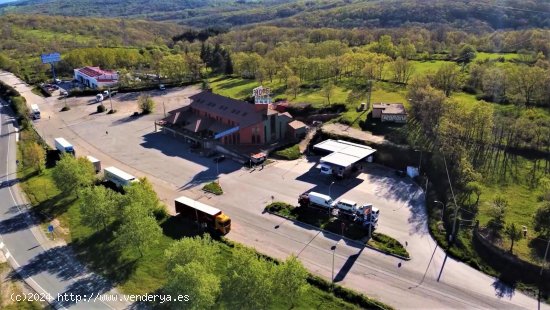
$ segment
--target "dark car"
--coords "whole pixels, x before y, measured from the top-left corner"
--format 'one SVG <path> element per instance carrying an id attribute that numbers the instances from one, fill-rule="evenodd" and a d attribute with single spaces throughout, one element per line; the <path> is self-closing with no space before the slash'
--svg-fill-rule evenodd
<path id="1" fill-rule="evenodd" d="M 223 161 L 224 159 L 225 161 L 225 157 L 224 155 L 220 155 L 218 156 L 213 159 L 215 163 L 218 163 Z"/>

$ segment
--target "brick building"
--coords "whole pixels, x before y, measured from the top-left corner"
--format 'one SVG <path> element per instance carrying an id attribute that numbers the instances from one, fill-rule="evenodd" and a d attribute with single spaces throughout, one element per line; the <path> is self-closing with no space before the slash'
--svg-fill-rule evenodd
<path id="1" fill-rule="evenodd" d="M 274 143 L 286 139 L 294 139 L 296 131 L 305 131 L 306 126 L 301 122 L 293 120 L 293 118 L 288 112 L 282 113 L 274 109 L 271 104 L 253 104 L 243 101 L 233 99 L 208 92 L 202 92 L 189 97 L 192 102 L 188 105 L 170 112 L 168 117 L 163 120 L 171 126 L 179 127 L 199 140 L 217 140 L 223 144 L 232 145 L 260 145 Z"/>

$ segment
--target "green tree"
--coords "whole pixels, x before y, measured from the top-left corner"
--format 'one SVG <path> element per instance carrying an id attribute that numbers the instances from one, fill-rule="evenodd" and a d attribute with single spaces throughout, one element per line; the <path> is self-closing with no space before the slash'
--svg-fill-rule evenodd
<path id="1" fill-rule="evenodd" d="M 297 96 L 297 94 L 300 88 L 301 83 L 299 78 L 298 77 L 293 75 L 288 78 L 287 85 L 287 89 L 293 93 L 295 99 Z"/>
<path id="2" fill-rule="evenodd" d="M 452 93 L 462 87 L 462 79 L 459 68 L 456 64 L 450 63 L 445 63 L 437 70 L 435 74 L 431 76 L 431 81 L 433 86 L 443 91 L 448 98 Z"/>
<path id="3" fill-rule="evenodd" d="M 94 228 L 98 230 L 101 225 L 105 230 L 108 224 L 112 222 L 116 217 L 117 208 L 119 208 L 120 194 L 103 186 L 91 186 L 81 190 L 80 195 L 81 199 L 80 203 L 81 217 L 81 222 L 86 226 Z"/>
<path id="4" fill-rule="evenodd" d="M 31 142 L 24 145 L 23 150 L 23 160 L 27 166 L 32 166 L 37 172 L 41 173 L 45 167 L 45 156 L 46 156 L 44 148 L 39 145 L 39 144 L 35 142 Z"/>
<path id="5" fill-rule="evenodd" d="M 330 100 L 334 93 L 335 87 L 334 83 L 331 81 L 326 82 L 322 88 L 322 90 L 323 96 L 327 99 L 328 105 L 332 104 Z"/>
<path id="6" fill-rule="evenodd" d="M 179 302 L 171 302 L 170 308 L 175 309 L 194 309 L 199 310 L 212 308 L 216 303 L 221 291 L 221 280 L 208 267 L 198 262 L 192 262 L 183 266 L 178 265 L 170 272 L 170 276 L 167 284 L 164 290 L 175 299 L 179 295 L 188 295 L 190 300 Z"/>
<path id="7" fill-rule="evenodd" d="M 509 250 L 512 254 L 513 250 L 514 242 L 517 241 L 521 240 L 522 236 L 522 233 L 519 227 L 518 227 L 513 223 L 508 225 L 507 224 L 505 231 L 505 235 L 510 239 L 511 243 L 510 250 Z"/>
<path id="8" fill-rule="evenodd" d="M 209 235 L 199 236 L 189 238 L 184 238 L 173 243 L 169 248 L 165 250 L 165 256 L 167 260 L 167 269 L 169 273 L 177 266 L 184 266 L 192 262 L 197 262 L 211 270 L 216 266 L 216 262 L 215 258 L 219 256 L 220 250 L 219 245 L 211 239 L 211 238 Z"/>
<path id="9" fill-rule="evenodd" d="M 279 296 L 284 296 L 284 299 L 290 303 L 290 308 L 291 310 L 302 297 L 307 290 L 308 286 L 307 280 L 308 272 L 299 261 L 296 256 L 292 255 L 283 263 L 277 266 L 274 275 L 274 292 Z"/>
<path id="10" fill-rule="evenodd" d="M 228 308 L 235 309 L 266 309 L 270 306 L 273 299 L 273 265 L 263 259 L 258 258 L 258 256 L 250 250 L 245 248 L 235 248 L 233 251 L 233 256 L 228 268 L 229 272 L 226 285 L 224 285 L 223 293 L 224 299 L 228 304 Z"/>
<path id="11" fill-rule="evenodd" d="M 124 206 L 132 205 L 142 210 L 147 214 L 152 216 L 154 213 L 164 209 L 159 199 L 157 194 L 154 190 L 151 183 L 145 178 L 140 178 L 139 182 L 135 182 L 125 187 L 125 195 L 122 196 L 122 200 L 121 204 Z"/>
<path id="12" fill-rule="evenodd" d="M 152 98 L 148 95 L 139 95 L 137 103 L 138 103 L 138 107 L 142 112 L 144 114 L 148 114 L 154 111 L 155 105 L 155 103 Z"/>
<path id="13" fill-rule="evenodd" d="M 143 257 L 143 253 L 153 246 L 156 245 L 163 236 L 161 227 L 158 224 L 154 217 L 149 214 L 137 204 L 133 204 L 125 207 L 124 208 L 122 223 L 123 223 L 117 232 L 117 242 L 121 249 L 130 250 L 137 249 L 141 257 Z"/>
<path id="14" fill-rule="evenodd" d="M 489 211 L 489 215 L 490 219 L 487 224 L 487 227 L 491 233 L 492 237 L 500 237 L 500 233 L 501 233 L 505 226 L 505 217 L 506 211 L 508 207 L 508 202 L 503 196 L 497 196 L 493 202 L 492 207 Z"/>
<path id="15" fill-rule="evenodd" d="M 394 75 L 394 81 L 398 83 L 401 83 L 406 84 L 414 72 L 414 66 L 405 58 L 398 57 L 392 64 L 392 67 Z"/>
<path id="16" fill-rule="evenodd" d="M 466 44 L 464 45 L 463 45 L 459 52 L 458 57 L 458 62 L 460 63 L 467 64 L 471 62 L 476 56 L 476 50 L 472 45 Z"/>
<path id="17" fill-rule="evenodd" d="M 534 216 L 534 230 L 542 236 L 546 238 L 550 237 L 550 201 L 545 201 L 542 206 L 538 208 Z"/>
<path id="18" fill-rule="evenodd" d="M 75 158 L 70 155 L 63 155 L 60 161 L 58 161 L 56 166 L 52 172 L 52 177 L 57 187 L 64 193 L 75 193 L 78 188 L 92 185 L 95 180 L 95 169 L 90 161 L 83 157 Z"/>

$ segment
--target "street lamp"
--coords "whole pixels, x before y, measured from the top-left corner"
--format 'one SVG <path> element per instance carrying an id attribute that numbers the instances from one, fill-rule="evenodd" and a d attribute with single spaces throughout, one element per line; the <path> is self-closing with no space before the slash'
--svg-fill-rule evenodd
<path id="1" fill-rule="evenodd" d="M 335 256 L 335 252 L 338 244 L 340 240 L 338 240 L 331 248 L 333 253 L 332 260 L 332 273 L 331 282 L 333 286 L 334 284 L 334 272 Z"/>
<path id="2" fill-rule="evenodd" d="M 329 191 L 328 189 L 329 193 L 329 197 L 331 197 L 332 199 L 331 194 L 331 189 L 332 185 L 336 184 L 335 183 L 333 180 L 329 186 Z"/>
<path id="3" fill-rule="evenodd" d="M 441 218 L 441 221 L 443 221 L 444 217 L 445 207 L 446 209 L 446 204 L 443 203 L 443 202 L 436 200 L 435 199 L 434 203 L 438 203 L 442 205 L 443 206 Z"/>
<path id="4" fill-rule="evenodd" d="M 111 89 L 110 87 L 108 88 L 109 94 L 109 98 L 111 107 L 111 111 L 114 112 L 113 110 L 112 99 Z"/>

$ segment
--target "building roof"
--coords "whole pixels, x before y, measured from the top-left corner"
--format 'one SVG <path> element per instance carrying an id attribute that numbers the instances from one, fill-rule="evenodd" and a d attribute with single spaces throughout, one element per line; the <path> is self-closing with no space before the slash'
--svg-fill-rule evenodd
<path id="1" fill-rule="evenodd" d="M 89 67 L 85 67 L 77 69 L 76 70 L 81 73 L 87 76 L 92 77 L 96 77 L 104 75 L 111 75 L 116 74 L 116 72 L 111 70 L 103 70 L 99 68 L 101 67 L 93 67 L 87 66 Z"/>
<path id="2" fill-rule="evenodd" d="M 342 140 L 335 140 L 329 139 L 314 145 L 314 149 L 318 149 L 331 152 L 331 154 L 321 158 L 321 163 L 329 163 L 343 167 L 347 167 L 371 155 L 376 152 L 376 150 L 365 145 L 358 144 Z"/>
<path id="3" fill-rule="evenodd" d="M 221 212 L 219 209 L 213 207 L 200 202 L 189 198 L 184 196 L 175 199 L 175 200 L 185 205 L 196 209 L 211 216 L 213 216 Z"/>
<path id="4" fill-rule="evenodd" d="M 306 126 L 303 122 L 296 120 L 291 121 L 293 122 L 288 123 L 289 126 L 294 129 L 297 129 L 306 127 Z"/>
<path id="5" fill-rule="evenodd" d="M 379 104 L 375 104 L 373 105 L 373 109 L 383 109 L 382 114 L 406 114 L 406 111 L 402 103 L 379 103 Z"/>
<path id="6" fill-rule="evenodd" d="M 242 128 L 258 123 L 263 122 L 262 115 L 266 111 L 256 111 L 254 105 L 247 102 L 233 99 L 208 92 L 202 92 L 195 95 L 188 97 L 192 100 L 190 106 L 194 109 L 206 112 L 215 117 L 216 116 L 233 121 Z"/>

